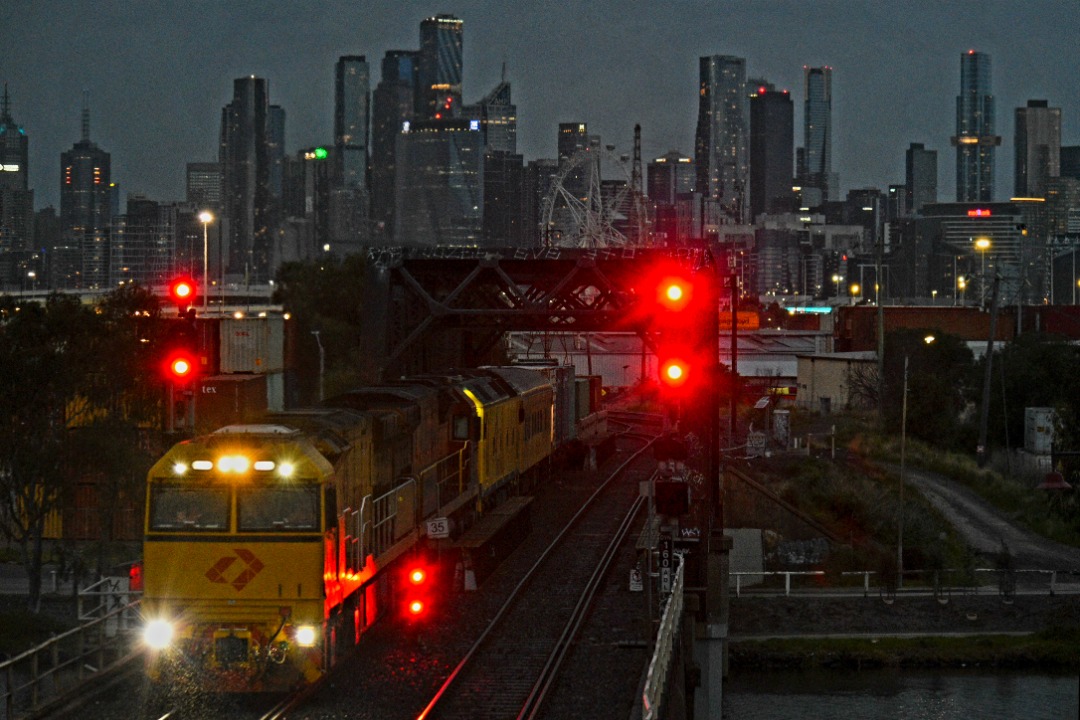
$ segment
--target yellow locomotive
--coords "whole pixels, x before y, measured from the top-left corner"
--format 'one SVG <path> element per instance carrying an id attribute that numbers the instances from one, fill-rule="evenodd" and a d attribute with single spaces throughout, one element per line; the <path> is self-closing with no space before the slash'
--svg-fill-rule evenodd
<path id="1" fill-rule="evenodd" d="M 547 375 L 534 369 L 491 368 L 420 377 L 347 393 L 316 408 L 268 415 L 261 424 L 235 425 L 175 445 L 149 470 L 143 558 L 144 640 L 149 649 L 148 674 L 152 680 L 228 692 L 282 690 L 319 679 L 361 636 L 365 628 L 394 606 L 403 584 L 394 562 L 424 544 L 426 520 L 445 517 L 456 534 L 464 531 L 482 514 L 521 489 L 521 481 L 534 475 L 556 449 L 556 419 L 576 410 L 556 402 L 557 393 Z"/>

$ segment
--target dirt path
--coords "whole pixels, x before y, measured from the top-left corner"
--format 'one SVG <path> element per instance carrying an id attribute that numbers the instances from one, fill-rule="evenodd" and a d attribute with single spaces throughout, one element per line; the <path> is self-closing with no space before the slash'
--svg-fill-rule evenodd
<path id="1" fill-rule="evenodd" d="M 908 468 L 905 473 L 908 484 L 917 488 L 947 519 L 977 552 L 993 557 L 1000 553 L 1004 541 L 1013 556 L 1015 567 L 1035 569 L 1080 571 L 1080 550 L 1043 538 L 1016 524 L 974 492 L 961 484 L 916 468 Z"/>

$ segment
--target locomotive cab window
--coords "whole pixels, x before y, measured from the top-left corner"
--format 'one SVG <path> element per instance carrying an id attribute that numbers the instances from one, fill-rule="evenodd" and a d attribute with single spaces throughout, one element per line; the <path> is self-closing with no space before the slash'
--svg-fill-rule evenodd
<path id="1" fill-rule="evenodd" d="M 319 488 L 315 485 L 296 487 L 267 486 L 243 488 L 238 493 L 238 531 L 278 531 L 287 532 L 319 530 Z"/>
<path id="2" fill-rule="evenodd" d="M 155 483 L 151 487 L 150 512 L 150 529 L 160 531 L 222 531 L 228 528 L 228 489 L 222 488 Z"/>

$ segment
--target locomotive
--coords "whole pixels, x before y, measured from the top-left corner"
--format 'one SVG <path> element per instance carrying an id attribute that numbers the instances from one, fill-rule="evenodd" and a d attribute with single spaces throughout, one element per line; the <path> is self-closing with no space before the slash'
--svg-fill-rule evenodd
<path id="1" fill-rule="evenodd" d="M 406 582 L 397 568 L 425 543 L 426 521 L 438 517 L 459 534 L 484 514 L 538 479 L 556 452 L 574 442 L 574 421 L 592 409 L 578 404 L 572 366 L 531 368 L 510 366 L 420 376 L 348 392 L 309 409 L 271 413 L 256 424 L 232 425 L 174 445 L 148 473 L 143 560 L 143 633 L 150 680 L 169 686 L 181 681 L 214 691 L 241 692 L 285 690 L 318 680 L 357 642 L 368 626 L 395 606 Z"/>

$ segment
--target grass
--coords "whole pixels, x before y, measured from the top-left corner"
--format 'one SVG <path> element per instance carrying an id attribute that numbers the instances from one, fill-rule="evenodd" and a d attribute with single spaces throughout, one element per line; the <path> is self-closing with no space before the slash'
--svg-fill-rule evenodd
<path id="1" fill-rule="evenodd" d="M 1028 636 L 987 635 L 972 637 L 946 637 L 850 639 L 795 639 L 745 640 L 732 643 L 730 647 L 730 660 L 741 668 L 788 669 L 843 668 L 847 669 L 979 667 L 990 668 L 1035 668 L 1051 670 L 1080 670 L 1080 655 L 1075 651 L 1080 639 L 1080 629 L 1051 628 Z"/>

